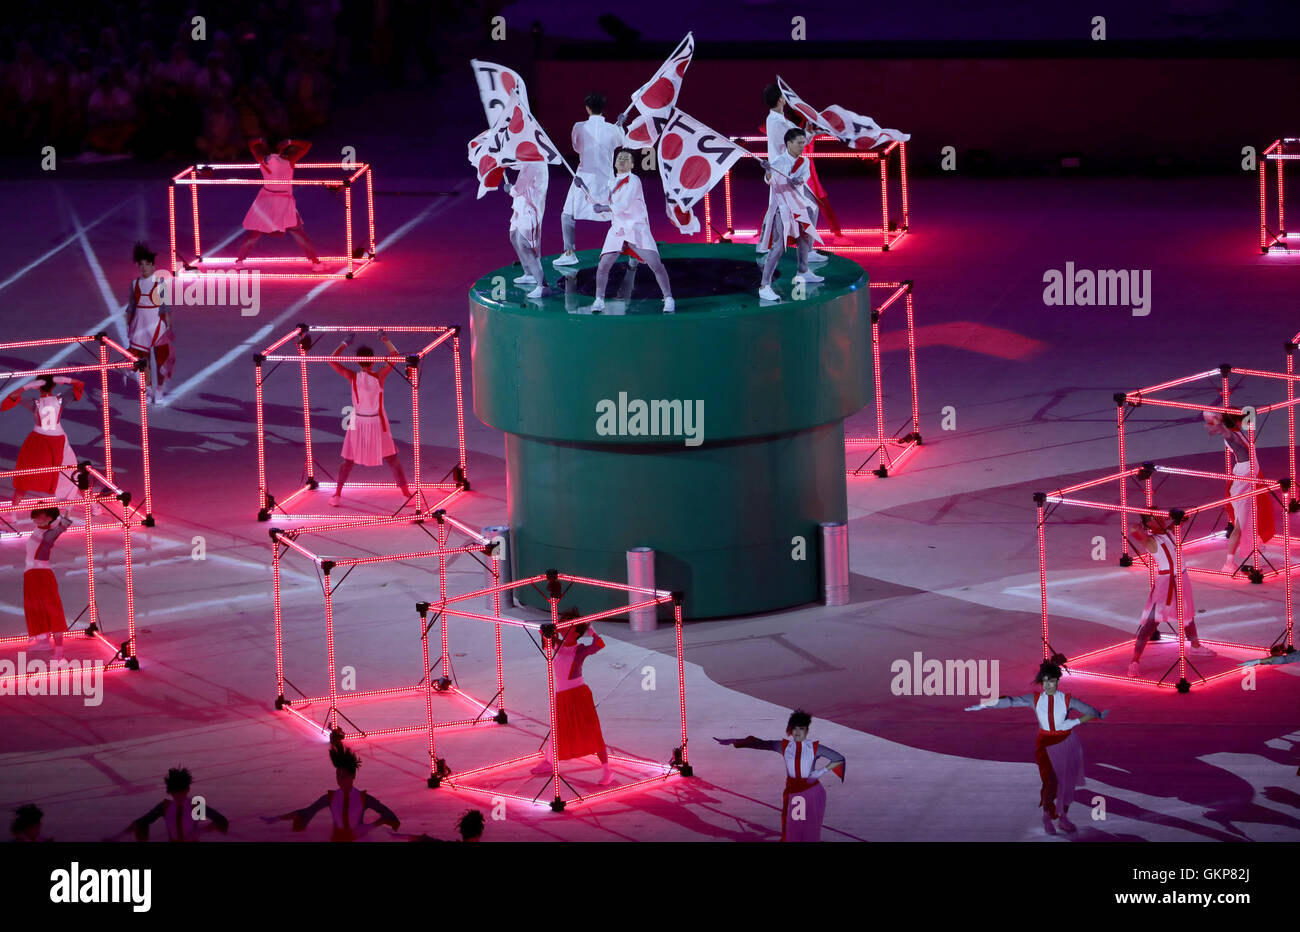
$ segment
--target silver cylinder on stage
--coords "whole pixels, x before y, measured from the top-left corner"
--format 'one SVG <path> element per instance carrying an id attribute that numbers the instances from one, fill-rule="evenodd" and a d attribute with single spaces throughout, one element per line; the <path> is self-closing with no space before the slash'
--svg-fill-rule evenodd
<path id="1" fill-rule="evenodd" d="M 820 547 L 822 587 L 823 591 L 822 603 L 829 606 L 846 605 L 849 601 L 849 568 L 847 524 L 842 522 L 822 522 L 820 526 L 821 532 Z"/>
<path id="2" fill-rule="evenodd" d="M 496 585 L 503 585 L 513 581 L 513 577 L 509 547 L 509 526 L 490 526 L 482 528 L 482 536 L 492 543 L 491 565 L 496 567 L 499 581 L 494 580 L 491 567 L 485 567 L 484 572 L 485 579 L 484 588 L 490 588 Z M 501 592 L 501 607 L 504 609 L 514 607 L 513 591 Z M 489 594 L 485 599 L 485 604 L 488 609 L 493 608 L 493 597 Z"/>
<path id="3" fill-rule="evenodd" d="M 645 589 L 655 589 L 655 550 L 647 547 L 632 548 L 626 552 L 628 585 Z M 657 604 L 629 611 L 630 630 L 634 632 L 650 632 L 657 629 Z M 643 594 L 628 592 L 629 605 L 644 601 L 649 597 Z"/>

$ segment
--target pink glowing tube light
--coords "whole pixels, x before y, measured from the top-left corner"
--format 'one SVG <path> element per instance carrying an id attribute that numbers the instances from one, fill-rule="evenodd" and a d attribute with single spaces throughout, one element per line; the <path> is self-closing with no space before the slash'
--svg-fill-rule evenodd
<path id="1" fill-rule="evenodd" d="M 445 599 L 448 561 L 464 554 L 487 554 L 490 545 L 476 541 L 466 546 L 447 546 L 453 527 L 442 511 L 427 515 L 403 515 L 287 529 L 275 528 L 271 530 L 274 635 L 277 685 L 276 709 L 292 713 L 322 735 L 341 734 L 346 738 L 361 737 L 370 738 L 468 728 L 507 721 L 504 705 L 504 677 L 499 633 L 496 642 L 497 694 L 485 703 L 454 684 L 447 615 L 436 610 L 431 616 L 426 603 L 420 617 L 420 647 L 426 673 L 418 683 L 358 691 L 340 692 L 337 687 L 334 598 L 337 588 L 354 568 L 397 562 L 437 562 L 440 593 Z M 298 691 L 286 675 L 282 563 L 292 555 L 305 558 L 312 565 L 320 581 L 325 627 L 326 664 L 329 687 L 327 695 L 290 697 L 285 690 Z M 320 545 L 337 546 L 337 538 L 350 536 L 347 532 L 367 528 L 393 531 L 416 528 L 434 524 L 437 548 L 372 554 L 358 557 L 323 555 Z M 417 722 L 382 728 L 361 729 L 347 714 L 355 704 L 424 695 L 425 715 Z M 439 706 L 445 700 L 455 700 L 470 711 L 447 718 L 434 719 L 435 695 Z M 429 635 L 432 623 L 440 626 L 440 661 L 430 664 Z M 497 561 L 485 560 L 495 580 L 499 578 Z M 332 539 L 317 540 L 328 534 Z M 494 605 L 499 616 L 499 601 Z"/>
<path id="2" fill-rule="evenodd" d="M 651 771 L 649 776 L 597 791 L 580 794 L 563 775 L 564 762 L 558 759 L 558 740 L 549 741 L 551 773 L 533 797 L 503 791 L 480 780 L 489 773 L 501 773 L 540 760 L 541 751 L 459 771 L 453 770 L 438 754 L 433 725 L 429 730 L 430 788 L 445 786 L 466 792 L 506 798 L 529 804 L 546 805 L 557 812 L 661 783 L 675 776 L 693 776 L 688 754 L 683 642 L 682 593 L 634 587 L 610 581 L 552 571 L 451 597 L 444 595 L 436 602 L 420 602 L 417 607 L 422 619 L 429 613 L 472 621 L 485 621 L 495 624 L 499 646 L 501 626 L 528 629 L 546 664 L 548 722 L 551 736 L 556 735 L 557 715 L 555 657 L 567 629 L 578 625 L 629 613 L 643 607 L 672 604 L 676 638 L 680 743 L 663 762 L 636 756 L 609 754 L 609 760 Z M 501 593 L 545 585 L 549 611 L 547 619 L 521 619 L 492 616 L 453 607 L 459 603 L 492 597 L 498 607 Z M 630 597 L 647 596 L 627 605 L 560 622 L 560 602 L 568 590 L 566 584 L 626 592 Z"/>
<path id="3" fill-rule="evenodd" d="M 880 149 L 865 151 L 847 149 L 833 137 L 822 134 L 808 140 L 819 144 L 817 149 L 804 152 L 807 157 L 814 160 L 852 159 L 865 164 L 878 163 L 881 198 L 881 227 L 842 227 L 839 235 L 848 241 L 822 247 L 838 253 L 889 252 L 909 231 L 909 215 L 906 143 L 892 142 Z M 706 242 L 729 242 L 756 241 L 760 232 L 758 228 L 735 228 L 732 197 L 732 167 L 724 174 L 723 185 L 725 231 L 720 233 L 714 229 L 711 193 L 704 197 L 705 221 L 703 232 Z M 760 158 L 766 156 L 766 136 L 736 136 L 731 140 Z M 890 184 L 890 163 L 897 165 L 898 193 L 897 211 L 891 210 Z M 827 229 L 818 231 L 829 243 L 833 232 Z M 832 151 L 821 148 L 827 144 L 840 147 Z"/>
<path id="4" fill-rule="evenodd" d="M 1277 139 L 1265 149 L 1258 160 L 1259 216 L 1260 252 L 1266 254 L 1286 254 L 1300 252 L 1287 241 L 1296 234 L 1289 234 L 1286 227 L 1284 197 L 1284 167 L 1286 162 L 1300 159 L 1300 140 L 1293 138 Z M 1266 172 L 1270 164 L 1275 166 L 1276 186 L 1276 227 L 1272 223 L 1269 216 Z"/>
<path id="5" fill-rule="evenodd" d="M 248 188 L 265 184 L 261 177 L 238 177 L 238 173 L 259 173 L 258 163 L 218 163 L 189 166 L 171 177 L 168 190 L 169 248 L 172 275 L 229 272 L 238 268 L 256 268 L 260 277 L 272 279 L 351 279 L 369 267 L 376 257 L 373 181 L 371 166 L 365 163 L 311 163 L 299 162 L 294 171 L 326 173 L 329 177 L 297 177 L 275 183 L 306 187 L 322 187 L 343 193 L 344 232 L 345 250 L 342 255 L 320 255 L 321 262 L 337 268 L 320 272 L 305 271 L 291 272 L 274 270 L 289 264 L 303 265 L 306 260 L 301 257 L 251 257 L 237 267 L 234 256 L 205 256 L 202 251 L 199 194 L 201 186 Z M 176 209 L 176 189 L 178 185 L 190 187 L 193 245 L 192 258 L 186 259 L 180 255 Z M 354 227 L 353 190 L 364 183 L 365 221 L 359 237 Z M 357 241 L 367 245 L 354 246 Z"/>
<path id="6" fill-rule="evenodd" d="M 469 490 L 460 345 L 457 327 L 401 325 L 310 325 L 302 323 L 254 356 L 255 378 L 256 445 L 258 461 L 258 520 L 311 520 L 337 524 L 355 521 L 355 514 L 334 515 L 302 510 L 315 492 L 329 493 L 333 483 L 317 478 L 318 472 L 328 476 L 335 465 L 322 465 L 316 454 L 313 438 L 310 389 L 311 373 L 331 362 L 355 363 L 362 358 L 375 363 L 391 362 L 411 388 L 412 496 L 397 509 L 402 513 L 429 514 L 447 505 L 458 495 Z M 267 430 L 275 427 L 266 423 L 265 394 L 271 374 L 285 363 L 298 368 L 303 438 L 303 468 L 296 487 L 283 494 L 273 493 L 267 462 Z M 429 464 L 423 450 L 421 422 L 421 386 L 426 357 L 445 348 L 450 351 L 456 419 L 456 461 L 434 481 L 429 481 Z M 330 355 L 333 347 L 324 335 L 352 332 L 369 334 L 381 329 L 387 334 L 429 338 L 422 349 L 410 355 L 361 357 L 355 354 Z M 345 489 L 395 489 L 394 484 L 349 479 Z M 388 385 L 397 385 L 397 376 L 389 376 Z M 292 352 L 282 351 L 292 341 Z M 330 380 L 340 382 L 331 371 Z"/>
<path id="7" fill-rule="evenodd" d="M 1240 495 L 1220 498 L 1183 508 L 1154 508 L 1152 478 L 1159 474 L 1176 475 L 1217 486 L 1225 477 L 1247 479 L 1213 472 L 1146 464 L 1049 493 L 1034 492 L 1040 590 L 1040 638 L 1043 657 L 1067 665 L 1070 675 L 1090 676 L 1149 687 L 1173 688 L 1185 694 L 1194 684 L 1205 685 L 1237 672 L 1236 667 L 1206 676 L 1197 671 L 1187 656 L 1183 585 L 1176 585 L 1179 654 L 1176 662 L 1160 678 L 1130 677 L 1097 669 L 1096 660 L 1133 646 L 1132 638 L 1092 649 L 1061 654 L 1059 644 L 1053 644 L 1049 610 L 1047 531 L 1048 521 L 1058 508 L 1082 508 L 1134 515 L 1155 515 L 1167 518 L 1173 529 L 1173 571 L 1179 579 L 1183 572 L 1201 572 L 1228 578 L 1232 575 L 1189 566 L 1184 558 L 1190 543 L 1184 538 L 1184 527 L 1193 515 L 1220 507 L 1225 501 L 1256 500 L 1259 491 L 1286 492 L 1288 480 L 1273 481 L 1250 477 L 1252 489 Z M 1281 523 L 1283 566 L 1273 574 L 1284 588 L 1283 630 L 1270 645 L 1220 641 L 1202 637 L 1202 642 L 1259 655 L 1282 653 L 1294 648 L 1291 542 L 1291 510 L 1283 507 Z M 1080 490 L 1113 486 L 1118 493 L 1135 477 L 1144 483 L 1146 507 L 1132 505 L 1119 493 L 1120 503 L 1073 497 Z M 1143 558 L 1151 584 L 1155 585 L 1155 561 Z M 1263 582 L 1257 575 L 1252 582 Z"/>
<path id="8" fill-rule="evenodd" d="M 913 300 L 913 282 L 870 282 L 868 287 L 885 296 L 871 310 L 871 338 L 875 387 L 876 430 L 874 435 L 845 437 L 846 450 L 867 448 L 868 454 L 858 467 L 846 470 L 849 477 L 869 475 L 885 478 L 898 469 L 902 462 L 913 455 L 922 442 L 919 424 L 919 408 L 916 366 L 916 337 Z M 911 416 L 891 433 L 887 430 L 881 356 L 880 322 L 885 312 L 901 300 L 905 309 Z M 874 459 L 878 465 L 867 470 Z"/>

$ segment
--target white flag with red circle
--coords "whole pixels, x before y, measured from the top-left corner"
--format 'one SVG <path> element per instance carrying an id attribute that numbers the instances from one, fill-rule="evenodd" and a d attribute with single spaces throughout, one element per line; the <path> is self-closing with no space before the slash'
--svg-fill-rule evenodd
<path id="1" fill-rule="evenodd" d="M 821 121 L 838 140 L 851 148 L 861 150 L 870 149 L 887 142 L 907 142 L 911 135 L 893 129 L 882 128 L 869 117 L 860 115 L 841 107 L 833 105 L 824 109 L 820 114 Z"/>
<path id="2" fill-rule="evenodd" d="M 557 148 L 533 116 L 513 94 L 493 128 L 472 139 L 468 147 L 468 159 L 475 169 L 479 184 L 477 198 L 499 187 L 506 168 L 516 168 L 525 163 L 565 164 Z"/>
<path id="3" fill-rule="evenodd" d="M 715 186 L 738 159 L 748 153 L 724 135 L 719 133 L 680 110 L 676 110 L 664 125 L 658 140 L 658 158 L 660 175 L 668 206 L 668 214 L 680 231 L 687 233 L 699 231 L 698 221 L 692 214 L 693 207 Z"/>
<path id="4" fill-rule="evenodd" d="M 632 146 L 651 147 L 656 143 L 678 100 L 685 73 L 691 62 L 694 50 L 693 35 L 689 32 L 651 79 L 633 94 L 632 104 L 639 115 L 626 130 L 627 139 Z"/>
<path id="5" fill-rule="evenodd" d="M 824 124 L 820 113 L 796 94 L 793 90 L 779 75 L 777 79 L 779 88 L 789 107 L 806 121 L 808 128 L 832 135 L 830 128 Z"/>
<path id="6" fill-rule="evenodd" d="M 511 101 L 513 94 L 527 111 L 530 107 L 525 85 L 518 73 L 504 66 L 495 63 L 471 59 L 471 66 L 477 82 L 488 125 L 493 126 Z"/>

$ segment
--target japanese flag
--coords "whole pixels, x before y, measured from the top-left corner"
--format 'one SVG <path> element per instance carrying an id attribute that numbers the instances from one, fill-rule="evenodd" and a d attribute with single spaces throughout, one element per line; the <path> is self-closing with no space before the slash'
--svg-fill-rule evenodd
<path id="1" fill-rule="evenodd" d="M 524 82 L 517 72 L 496 63 L 471 60 L 471 64 L 478 86 L 488 125 L 493 126 L 511 101 L 512 96 L 517 97 L 525 110 L 529 110 L 529 103 Z"/>
<path id="2" fill-rule="evenodd" d="M 690 211 L 746 151 L 727 138 L 678 109 L 664 125 L 658 140 L 658 157 L 661 179 L 669 209 L 669 217 L 682 232 L 696 232 L 699 228 L 698 221 Z"/>
<path id="3" fill-rule="evenodd" d="M 506 168 L 516 168 L 525 163 L 563 164 L 557 148 L 533 116 L 519 100 L 512 96 L 492 128 L 471 140 L 468 147 L 468 159 L 475 169 L 479 184 L 477 198 L 499 187 Z"/>
<path id="4" fill-rule="evenodd" d="M 834 135 L 829 127 L 823 123 L 821 114 L 814 108 L 799 97 L 782 78 L 778 75 L 778 85 L 784 98 L 793 112 L 803 119 L 809 131 L 818 131 L 829 134 Z"/>
<path id="5" fill-rule="evenodd" d="M 639 115 L 625 131 L 630 146 L 649 147 L 655 144 L 676 103 L 681 90 L 684 75 L 693 57 L 694 46 L 692 34 L 688 34 L 650 80 L 633 94 L 632 105 Z"/>
<path id="6" fill-rule="evenodd" d="M 839 106 L 830 106 L 820 112 L 821 121 L 839 141 L 854 149 L 869 149 L 887 142 L 905 142 L 910 139 L 910 135 L 891 129 L 882 128 L 869 117 L 862 116 Z"/>

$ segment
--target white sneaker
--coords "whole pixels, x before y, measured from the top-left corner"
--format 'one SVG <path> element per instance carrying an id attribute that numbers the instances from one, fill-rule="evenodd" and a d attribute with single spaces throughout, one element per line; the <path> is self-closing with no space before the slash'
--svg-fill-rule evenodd
<path id="1" fill-rule="evenodd" d="M 809 270 L 809 271 L 798 273 L 793 277 L 793 281 L 797 283 L 813 283 L 824 282 L 824 278 Z"/>
<path id="2" fill-rule="evenodd" d="M 335 493 L 329 500 L 329 504 L 333 507 L 338 507 L 341 502 L 341 496 Z"/>
<path id="3" fill-rule="evenodd" d="M 1132 661 L 1129 665 L 1127 672 L 1128 677 L 1136 677 L 1140 676 L 1140 664 L 1136 661 Z"/>
<path id="4" fill-rule="evenodd" d="M 43 634 L 38 637 L 37 642 L 33 647 L 33 650 L 38 651 L 47 651 L 52 649 L 52 644 L 48 634 Z"/>
<path id="5" fill-rule="evenodd" d="M 551 263 L 555 266 L 569 266 L 579 264 L 575 254 L 563 253 Z"/>
<path id="6" fill-rule="evenodd" d="M 814 250 L 810 252 L 807 262 L 810 264 L 821 264 L 829 261 L 829 256 Z"/>
<path id="7" fill-rule="evenodd" d="M 537 283 L 537 280 L 530 274 L 525 273 L 525 274 L 515 278 L 513 282 L 520 285 L 533 285 Z"/>
<path id="8" fill-rule="evenodd" d="M 539 284 L 526 294 L 526 298 L 533 299 L 538 299 L 550 295 L 550 289 L 544 285 Z"/>
<path id="9" fill-rule="evenodd" d="M 781 299 L 779 295 L 769 286 L 761 287 L 758 293 L 761 300 L 768 301 L 780 301 Z"/>
<path id="10" fill-rule="evenodd" d="M 155 401 L 156 393 L 154 386 L 149 386 L 146 390 L 146 399 L 148 403 L 152 403 Z"/>
<path id="11" fill-rule="evenodd" d="M 1194 646 L 1188 645 L 1186 652 L 1187 656 L 1203 658 L 1209 658 L 1217 656 L 1217 653 L 1211 649 L 1200 645 Z"/>
<path id="12" fill-rule="evenodd" d="M 167 400 L 161 387 L 160 387 L 155 391 L 154 402 L 160 406 L 166 406 Z"/>
<path id="13" fill-rule="evenodd" d="M 671 296 L 665 298 L 663 304 L 663 313 L 668 314 L 675 313 L 675 301 Z"/>
<path id="14" fill-rule="evenodd" d="M 604 310 L 605 306 L 605 302 L 603 298 L 596 298 L 591 307 L 592 313 L 598 313 Z"/>

